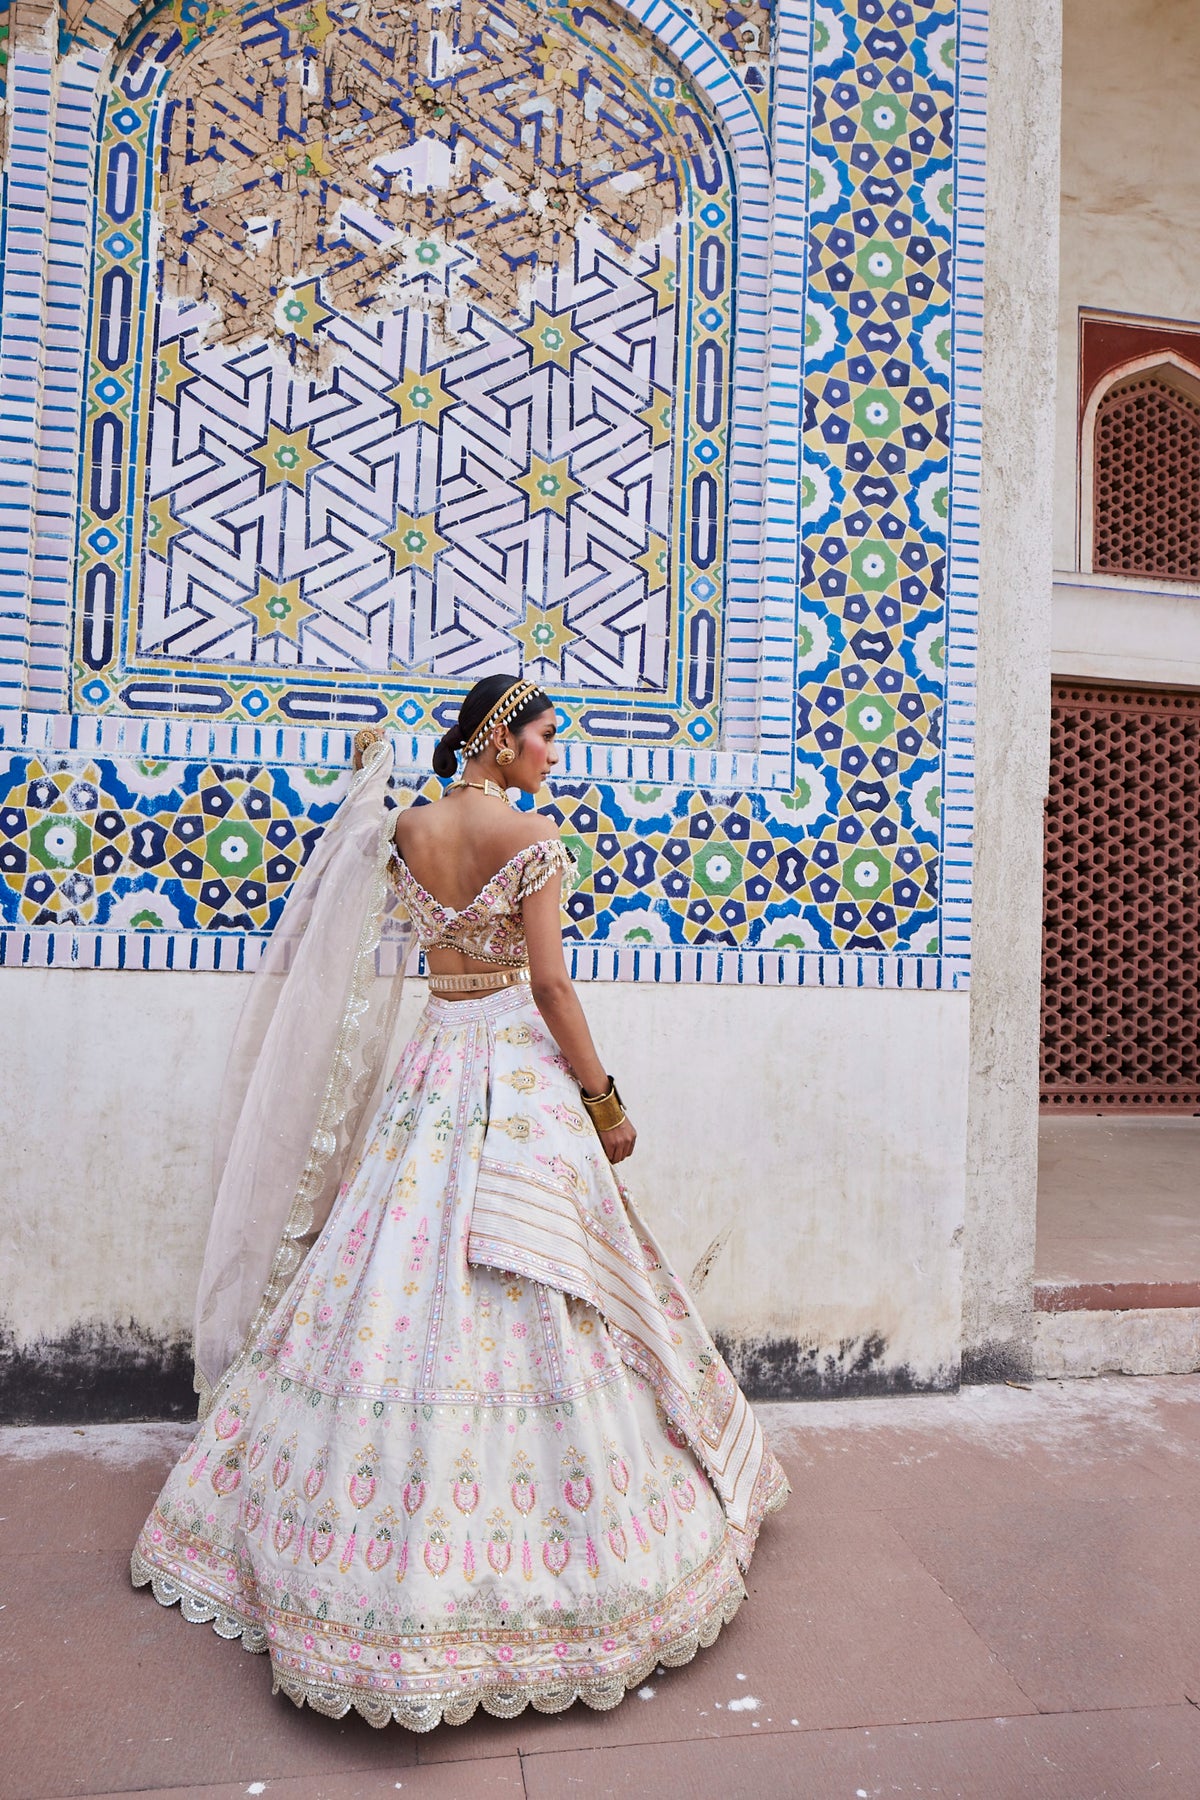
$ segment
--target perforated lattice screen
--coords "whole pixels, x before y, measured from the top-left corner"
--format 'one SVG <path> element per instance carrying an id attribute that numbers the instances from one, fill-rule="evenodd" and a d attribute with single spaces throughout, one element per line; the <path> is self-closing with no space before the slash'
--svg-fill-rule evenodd
<path id="1" fill-rule="evenodd" d="M 1096 416 L 1093 485 L 1093 566 L 1096 570 L 1159 578 L 1200 579 L 1200 406 L 1163 380 L 1149 374 L 1116 387 L 1103 399 Z"/>
<path id="2" fill-rule="evenodd" d="M 1047 808 L 1043 970 L 1042 1103 L 1086 1110 L 1200 1110 L 1200 937 L 1196 880 L 1200 866 L 1200 693 L 1053 684 L 1050 794 Z"/>

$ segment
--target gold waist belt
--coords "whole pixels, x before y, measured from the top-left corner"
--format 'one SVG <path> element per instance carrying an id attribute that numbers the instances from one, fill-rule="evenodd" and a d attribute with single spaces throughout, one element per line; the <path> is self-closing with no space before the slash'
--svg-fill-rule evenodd
<path id="1" fill-rule="evenodd" d="M 430 973 L 428 977 L 428 991 L 432 997 L 453 994 L 472 994 L 492 992 L 529 980 L 529 967 L 522 966 L 518 968 L 507 968 L 456 975 L 450 975 Z"/>

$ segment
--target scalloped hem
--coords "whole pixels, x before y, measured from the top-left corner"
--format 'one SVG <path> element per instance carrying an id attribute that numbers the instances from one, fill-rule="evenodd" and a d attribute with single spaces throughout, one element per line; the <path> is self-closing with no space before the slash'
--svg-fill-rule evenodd
<path id="1" fill-rule="evenodd" d="M 545 1714 L 561 1713 L 578 1701 L 596 1711 L 611 1711 L 659 1666 L 673 1668 L 688 1665 L 700 1649 L 710 1648 L 737 1613 L 746 1596 L 744 1588 L 717 1607 L 703 1625 L 687 1632 L 618 1675 L 578 1683 L 546 1681 L 518 1685 L 511 1683 L 418 1698 L 354 1692 L 317 1683 L 289 1679 L 273 1667 L 273 1694 L 282 1693 L 295 1704 L 339 1721 L 353 1709 L 371 1726 L 380 1729 L 393 1722 L 413 1732 L 430 1732 L 440 1724 L 465 1725 L 480 1710 L 496 1718 L 513 1719 L 530 1707 Z M 150 1586 L 155 1599 L 163 1606 L 179 1605 L 183 1617 L 191 1623 L 210 1623 L 217 1635 L 227 1640 L 240 1639 L 243 1650 L 257 1655 L 270 1652 L 265 1629 L 216 1604 L 156 1570 L 135 1550 L 130 1561 L 133 1587 Z"/>

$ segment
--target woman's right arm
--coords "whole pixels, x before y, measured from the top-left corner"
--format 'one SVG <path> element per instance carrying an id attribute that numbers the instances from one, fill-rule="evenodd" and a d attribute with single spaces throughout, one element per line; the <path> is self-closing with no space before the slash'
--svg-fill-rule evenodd
<path id="1" fill-rule="evenodd" d="M 610 1077 L 596 1051 L 587 1022 L 566 967 L 563 953 L 561 915 L 561 878 L 556 876 L 523 900 L 522 912 L 530 965 L 530 986 L 535 1005 L 586 1095 L 597 1096 L 607 1091 Z M 633 1150 L 637 1133 L 627 1117 L 619 1126 L 597 1133 L 611 1163 L 623 1161 Z"/>

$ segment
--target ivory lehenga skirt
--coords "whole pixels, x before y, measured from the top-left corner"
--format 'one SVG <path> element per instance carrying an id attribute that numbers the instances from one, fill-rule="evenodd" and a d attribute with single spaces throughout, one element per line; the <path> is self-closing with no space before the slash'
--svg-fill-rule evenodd
<path id="1" fill-rule="evenodd" d="M 430 1000 L 386 1095 L 362 1157 L 278 1308 L 221 1387 L 210 1413 L 163 1488 L 132 1554 L 133 1581 L 251 1650 L 270 1652 L 276 1690 L 337 1718 L 353 1707 L 378 1726 L 394 1719 L 418 1731 L 488 1712 L 613 1706 L 657 1664 L 685 1663 L 734 1616 L 761 1520 L 789 1491 L 752 1411 L 655 1243 L 622 1195 L 563 1060 L 524 987 L 469 1000 Z"/>

